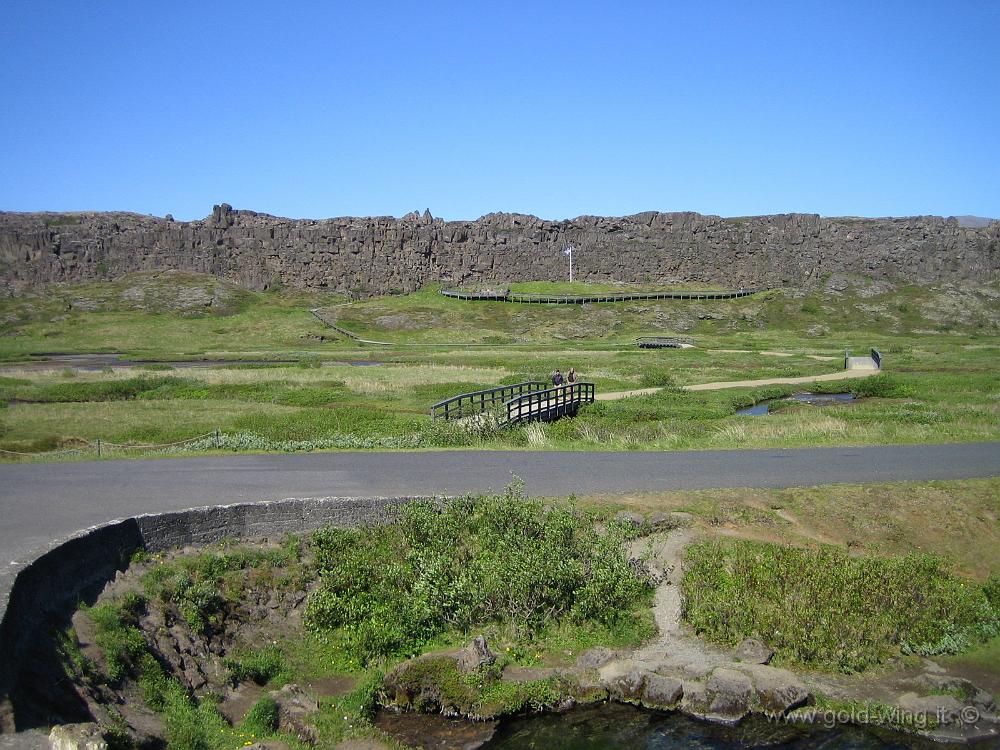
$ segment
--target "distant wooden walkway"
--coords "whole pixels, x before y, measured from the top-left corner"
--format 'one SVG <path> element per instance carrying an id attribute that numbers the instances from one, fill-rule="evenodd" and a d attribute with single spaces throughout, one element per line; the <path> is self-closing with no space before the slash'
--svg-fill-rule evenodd
<path id="1" fill-rule="evenodd" d="M 539 304 L 576 304 L 667 299 L 688 300 L 721 300 L 745 297 L 767 290 L 761 289 L 746 289 L 722 291 L 658 291 L 636 292 L 610 292 L 585 295 L 573 295 L 522 293 L 512 292 L 508 289 L 501 290 L 467 291 L 456 289 L 442 289 L 439 294 L 456 299 L 474 301 L 502 301 L 516 303 Z"/>

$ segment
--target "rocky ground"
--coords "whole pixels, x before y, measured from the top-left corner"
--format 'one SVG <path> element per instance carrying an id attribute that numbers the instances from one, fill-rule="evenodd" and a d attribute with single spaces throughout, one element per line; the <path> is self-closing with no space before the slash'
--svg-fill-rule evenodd
<path id="1" fill-rule="evenodd" d="M 499 661 L 481 635 L 462 649 L 427 654 L 402 663 L 384 678 L 382 701 L 389 710 L 376 720 L 380 729 L 405 741 L 417 733 L 447 747 L 476 746 L 492 737 L 498 719 L 512 711 L 535 710 L 564 711 L 574 706 L 611 700 L 661 710 L 673 710 L 713 722 L 736 723 L 753 714 L 825 723 L 831 711 L 845 712 L 839 720 L 890 724 L 940 740 L 967 741 L 1000 734 L 995 698 L 958 672 L 925 658 L 920 665 L 860 676 L 795 671 L 770 665 L 774 652 L 763 642 L 748 638 L 735 649 L 714 646 L 690 633 L 683 622 L 680 586 L 684 548 L 700 534 L 685 513 L 640 515 L 625 513 L 623 518 L 661 529 L 630 543 L 634 564 L 656 583 L 654 612 L 659 634 L 654 640 L 630 652 L 593 647 L 565 666 L 525 667 Z M 308 745 L 317 742 L 316 718 L 320 699 L 351 690 L 353 679 L 333 676 L 271 690 L 250 680 L 233 681 L 224 659 L 246 648 L 301 634 L 306 589 L 255 585 L 250 575 L 245 589 L 204 632 L 194 632 L 169 605 L 151 598 L 139 623 L 153 656 L 195 697 L 214 696 L 225 719 L 236 726 L 263 695 L 270 695 L 278 705 L 281 730 Z M 162 716 L 147 707 L 135 682 L 113 684 L 99 676 L 107 673 L 107 662 L 96 642 L 94 623 L 85 611 L 78 611 L 71 622 L 79 652 L 72 688 L 95 722 L 55 726 L 49 739 L 52 750 L 105 750 L 102 728 L 119 727 L 137 747 L 158 747 L 165 732 Z M 141 564 L 118 576 L 103 592 L 102 600 L 140 590 Z M 435 721 L 422 724 L 394 719 L 392 711 L 412 711 L 478 720 L 473 724 Z M 347 750 L 370 750 L 384 746 L 376 740 L 351 740 L 338 746 Z M 283 750 L 283 742 L 258 743 L 259 750 Z M 930 726 L 918 723 L 921 716 L 930 716 Z"/>

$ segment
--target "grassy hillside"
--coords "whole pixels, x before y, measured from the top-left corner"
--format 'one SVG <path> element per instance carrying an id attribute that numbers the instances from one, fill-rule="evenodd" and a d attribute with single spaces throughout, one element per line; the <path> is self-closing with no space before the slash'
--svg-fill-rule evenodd
<path id="1" fill-rule="evenodd" d="M 819 353 L 838 353 L 843 346 L 865 347 L 874 342 L 918 335 L 923 342 L 957 334 L 974 338 L 1000 336 L 1000 292 L 996 289 L 917 288 L 893 289 L 861 281 L 832 281 L 820 291 L 780 290 L 731 301 L 670 300 L 579 305 L 523 305 L 500 302 L 468 302 L 442 297 L 433 286 L 412 294 L 348 302 L 331 295 L 287 291 L 255 293 L 210 276 L 172 272 L 129 275 L 116 282 L 80 285 L 50 285 L 40 290 L 0 300 L 0 360 L 22 358 L 29 353 L 116 351 L 147 357 L 231 356 L 257 352 L 312 352 L 321 355 L 337 348 L 355 348 L 308 313 L 315 306 L 361 337 L 400 344 L 468 344 L 589 348 L 630 347 L 637 335 L 676 335 L 692 337 L 707 345 L 762 349 L 779 345 Z M 520 291 L 588 293 L 622 285 L 534 283 L 512 285 Z"/>
<path id="2" fill-rule="evenodd" d="M 31 452 L 76 445 L 99 438 L 114 443 L 166 443 L 220 430 L 229 449 L 292 450 L 327 448 L 420 448 L 457 446 L 567 448 L 698 448 L 988 440 L 1000 437 L 1000 377 L 997 370 L 1000 295 L 994 290 L 886 289 L 867 283 L 830 280 L 820 292 L 774 291 L 735 301 L 666 301 L 572 306 L 460 301 L 444 298 L 432 287 L 410 295 L 355 301 L 291 292 L 252 293 L 215 278 L 193 274 L 165 273 L 129 276 L 113 283 L 50 287 L 0 303 L 0 449 Z M 658 393 L 588 406 L 574 419 L 489 434 L 467 428 L 432 424 L 426 413 L 430 404 L 460 392 L 548 376 L 554 368 L 574 368 L 602 392 L 661 387 Z M 867 397 L 854 404 L 820 407 L 787 404 L 765 418 L 736 417 L 735 409 L 794 390 L 788 386 L 691 393 L 677 387 L 707 382 L 821 375 L 841 370 L 844 347 L 863 354 L 873 345 L 882 349 L 889 377 L 872 390 L 859 382 L 827 384 L 827 389 L 856 390 Z M 150 367 L 89 372 L 25 361 L 42 352 L 122 352 L 126 357 L 171 360 L 244 358 L 292 362 L 267 366 Z M 638 350 L 636 335 L 681 335 L 697 345 L 683 350 Z M 366 338 L 396 343 L 388 346 L 358 345 L 317 320 L 309 311 L 314 306 Z M 375 359 L 381 364 L 358 368 L 347 361 Z"/>

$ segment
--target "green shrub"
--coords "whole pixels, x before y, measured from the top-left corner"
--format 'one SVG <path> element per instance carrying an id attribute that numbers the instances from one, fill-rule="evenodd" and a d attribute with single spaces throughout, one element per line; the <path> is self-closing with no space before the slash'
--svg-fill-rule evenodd
<path id="1" fill-rule="evenodd" d="M 250 650 L 240 657 L 224 659 L 223 664 L 228 671 L 230 679 L 235 683 L 251 680 L 261 685 L 265 684 L 280 674 L 284 668 L 284 659 L 279 649 L 275 646 L 266 646 L 260 649 Z"/>
<path id="2" fill-rule="evenodd" d="M 665 365 L 647 365 L 642 368 L 639 384 L 641 388 L 660 387 L 669 387 L 676 388 L 676 383 L 671 372 L 671 368 Z"/>
<path id="3" fill-rule="evenodd" d="M 258 737 L 271 735 L 277 731 L 279 723 L 279 709 L 275 700 L 269 696 L 264 696 L 255 703 L 247 714 L 242 723 L 242 730 Z"/>
<path id="4" fill-rule="evenodd" d="M 1000 612 L 1000 574 L 995 573 L 990 575 L 986 582 L 984 583 L 983 588 L 984 593 L 993 609 Z"/>
<path id="5" fill-rule="evenodd" d="M 91 402 L 118 401 L 135 399 L 144 393 L 189 382 L 172 376 L 154 378 L 138 377 L 119 380 L 58 383 L 37 386 L 24 393 L 23 397 L 29 400 L 44 402 Z"/>
<path id="6" fill-rule="evenodd" d="M 167 750 L 210 750 L 209 734 L 203 720 L 203 714 L 196 706 L 189 702 L 185 703 L 178 702 L 169 705 L 164 712 L 163 718 L 167 739 Z"/>
<path id="7" fill-rule="evenodd" d="M 224 599 L 219 593 L 214 583 L 209 580 L 194 582 L 189 578 L 181 578 L 174 592 L 173 601 L 177 607 L 179 612 L 188 625 L 196 632 L 205 632 L 217 613 L 221 611 L 225 603 Z"/>
<path id="8" fill-rule="evenodd" d="M 148 651 L 140 660 L 138 671 L 138 684 L 144 700 L 154 711 L 163 712 L 170 705 L 177 703 L 187 702 L 188 697 L 182 686 L 167 674 L 159 663 Z"/>
<path id="9" fill-rule="evenodd" d="M 873 376 L 855 381 L 852 385 L 851 391 L 856 398 L 867 397 L 894 398 L 906 398 L 912 396 L 913 392 L 912 388 L 898 381 L 898 379 L 886 373 L 882 373 Z"/>
<path id="10" fill-rule="evenodd" d="M 760 637 L 792 662 L 850 672 L 869 668 L 897 653 L 937 654 L 958 652 L 1000 632 L 1000 612 L 992 603 L 997 583 L 990 581 L 985 587 L 956 578 L 944 571 L 940 560 L 927 554 L 898 557 L 852 557 L 839 548 L 802 549 L 738 540 L 718 540 L 698 543 L 688 548 L 683 586 L 685 618 L 698 633 L 733 646 L 746 637 Z"/>
<path id="11" fill-rule="evenodd" d="M 143 633 L 136 625 L 140 607 L 144 607 L 144 602 L 134 594 L 122 602 L 107 602 L 85 610 L 95 626 L 95 642 L 105 655 L 107 677 L 113 684 L 120 681 L 134 671 L 141 659 L 149 650 Z"/>
<path id="12" fill-rule="evenodd" d="M 138 682 L 141 693 L 147 705 L 162 716 L 167 743 L 167 750 L 211 750 L 215 748 L 230 746 L 227 742 L 233 732 L 212 701 L 207 698 L 199 705 L 180 683 L 165 672 L 163 668 L 150 653 L 146 653 L 140 661 Z"/>
<path id="13" fill-rule="evenodd" d="M 431 638 L 451 628 L 466 629 L 483 623 L 504 623 L 531 633 L 563 619 L 590 620 L 610 626 L 627 617 L 651 587 L 630 568 L 622 543 L 635 530 L 613 523 L 598 535 L 593 517 L 557 507 L 549 508 L 524 498 L 516 487 L 500 495 L 452 500 L 444 503 L 416 502 L 403 507 L 395 524 L 365 529 L 327 529 L 314 534 L 311 541 L 322 585 L 308 597 L 306 620 L 313 629 L 339 630 L 350 653 L 361 662 L 394 654 L 414 654 Z"/>

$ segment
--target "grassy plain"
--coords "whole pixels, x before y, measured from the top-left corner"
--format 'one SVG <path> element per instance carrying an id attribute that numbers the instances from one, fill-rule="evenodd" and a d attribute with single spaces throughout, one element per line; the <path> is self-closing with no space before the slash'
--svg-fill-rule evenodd
<path id="1" fill-rule="evenodd" d="M 448 300 L 431 287 L 406 296 L 351 301 L 295 292 L 251 293 L 214 278 L 190 274 L 143 274 L 99 285 L 56 285 L 0 303 L 0 449 L 28 453 L 82 445 L 82 441 L 128 444 L 168 443 L 220 430 L 227 450 L 289 450 L 339 448 L 532 447 L 544 449 L 684 449 L 995 440 L 1000 434 L 999 296 L 994 289 L 888 289 L 860 280 L 840 291 L 774 291 L 735 301 L 662 301 L 584 305 L 526 305 Z M 432 424 L 426 412 L 431 403 L 461 392 L 530 379 L 547 379 L 552 369 L 572 366 L 602 392 L 662 387 L 658 393 L 586 406 L 577 418 L 500 432 Z M 687 393 L 678 387 L 705 382 L 819 375 L 840 370 L 845 347 L 864 353 L 873 345 L 882 349 L 887 373 L 874 389 L 859 381 L 826 384 L 817 390 L 853 390 L 866 397 L 853 404 L 822 407 L 784 404 L 767 417 L 736 417 L 735 409 L 794 390 L 789 385 Z M 180 363 L 86 370 L 41 365 L 36 355 L 47 352 L 79 353 L 114 352 L 135 360 L 291 360 L 268 365 L 227 364 L 180 367 Z M 635 348 L 636 335 L 673 335 L 696 344 L 690 349 L 647 351 Z M 385 346 L 361 346 L 325 326 L 308 311 L 314 307 L 365 338 L 396 343 Z M 587 291 L 591 285 L 534 283 L 513 286 L 533 291 Z M 358 360 L 378 362 L 367 367 L 348 363 Z"/>

